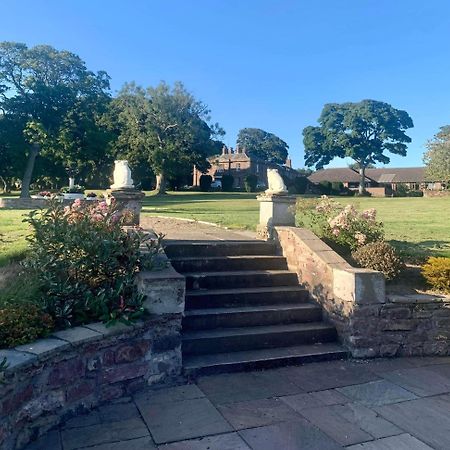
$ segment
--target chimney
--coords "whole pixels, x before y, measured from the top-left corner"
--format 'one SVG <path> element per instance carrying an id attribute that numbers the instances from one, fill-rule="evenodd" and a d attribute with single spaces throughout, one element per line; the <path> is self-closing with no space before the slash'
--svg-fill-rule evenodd
<path id="1" fill-rule="evenodd" d="M 222 150 L 222 155 L 226 155 L 228 152 L 228 147 L 227 149 L 226 145 L 223 145 Z"/>
<path id="2" fill-rule="evenodd" d="M 288 157 L 285 162 L 285 166 L 289 168 L 292 168 L 292 162 L 290 158 Z"/>

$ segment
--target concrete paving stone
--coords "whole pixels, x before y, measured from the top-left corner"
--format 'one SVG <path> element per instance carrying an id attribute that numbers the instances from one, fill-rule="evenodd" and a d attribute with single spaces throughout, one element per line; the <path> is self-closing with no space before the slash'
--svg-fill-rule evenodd
<path id="1" fill-rule="evenodd" d="M 297 415 L 287 404 L 278 399 L 262 399 L 243 402 L 231 403 L 217 406 L 220 412 L 236 430 L 254 427 L 259 427 L 285 421 L 294 420 Z"/>
<path id="2" fill-rule="evenodd" d="M 142 402 L 149 402 L 153 404 L 193 399 L 205 397 L 205 394 L 194 384 L 185 385 L 153 390 L 149 389 L 135 394 L 135 400 Z"/>
<path id="3" fill-rule="evenodd" d="M 283 373 L 287 378 L 305 391 L 309 392 L 314 391 L 321 391 L 349 385 L 360 384 L 379 379 L 379 377 L 368 369 L 366 363 L 355 363 L 348 361 L 332 361 L 334 362 L 309 364 L 298 367 L 291 367 L 283 369 Z"/>
<path id="4" fill-rule="evenodd" d="M 223 435 L 210 436 L 202 438 L 177 442 L 176 443 L 166 444 L 159 447 L 160 450 L 252 450 L 248 446 L 237 433 L 228 433 Z"/>
<path id="5" fill-rule="evenodd" d="M 302 421 L 284 422 L 268 426 L 243 430 L 239 432 L 242 437 L 253 450 L 336 450 L 344 448 L 324 433 L 303 419 Z"/>
<path id="6" fill-rule="evenodd" d="M 96 445 L 92 447 L 87 447 L 91 450 L 157 450 L 157 448 L 150 437 L 143 437 L 140 438 L 111 443 Z"/>
<path id="7" fill-rule="evenodd" d="M 101 420 L 98 410 L 94 410 L 86 414 L 82 414 L 74 417 L 68 420 L 62 425 L 61 429 L 77 428 L 100 424 Z"/>
<path id="8" fill-rule="evenodd" d="M 316 399 L 323 405 L 329 405 L 344 404 L 349 402 L 352 400 L 347 397 L 341 393 L 334 389 L 319 391 L 309 393 L 311 396 Z"/>
<path id="9" fill-rule="evenodd" d="M 344 446 L 345 446 L 368 441 L 373 439 L 371 435 L 364 431 L 358 426 L 348 421 L 340 415 L 335 413 L 330 407 L 324 407 L 305 409 L 301 411 L 301 414 L 310 422 L 315 425 L 334 440 Z"/>
<path id="10" fill-rule="evenodd" d="M 154 440 L 158 444 L 166 443 L 233 431 L 231 427 L 219 413 L 208 399 L 204 398 L 154 404 L 138 401 L 137 402 L 138 407 L 145 422 L 150 430 Z"/>
<path id="11" fill-rule="evenodd" d="M 98 409 L 98 412 L 102 422 L 107 423 L 111 423 L 134 418 L 139 419 L 140 417 L 139 411 L 134 403 L 117 403 L 115 404 L 110 404 L 103 406 Z"/>
<path id="12" fill-rule="evenodd" d="M 57 429 L 49 432 L 37 440 L 33 442 L 26 447 L 26 450 L 62 450 L 60 433 Z"/>
<path id="13" fill-rule="evenodd" d="M 280 400 L 284 402 L 294 410 L 296 411 L 300 411 L 307 408 L 311 408 L 316 407 L 325 406 L 320 399 L 312 395 L 312 393 L 304 393 L 288 396 L 280 397 Z"/>
<path id="14" fill-rule="evenodd" d="M 418 363 L 416 358 L 402 358 L 379 358 L 367 361 L 367 369 L 378 375 L 387 372 L 411 368 L 418 367 Z"/>
<path id="15" fill-rule="evenodd" d="M 374 411 L 371 409 L 357 403 L 350 403 L 343 405 L 334 405 L 329 408 L 335 414 L 339 415 L 349 422 L 356 425 L 364 431 L 368 433 L 376 439 L 401 434 L 402 430 L 390 422 L 386 420 Z"/>
<path id="16" fill-rule="evenodd" d="M 116 442 L 126 440 L 149 436 L 149 432 L 142 419 L 130 419 L 121 421 L 119 426 L 111 426 L 111 424 L 101 424 L 80 428 L 76 428 L 66 429 L 61 432 L 64 450 L 72 450 L 85 447 Z"/>
<path id="17" fill-rule="evenodd" d="M 450 395 L 441 395 L 443 396 L 428 397 L 396 404 L 382 406 L 375 409 L 380 415 L 436 450 L 446 450 L 450 449 Z"/>
<path id="18" fill-rule="evenodd" d="M 347 450 L 433 450 L 432 448 L 410 435 L 405 433 L 400 435 L 389 437 L 384 438 L 374 441 L 347 447 Z"/>
<path id="19" fill-rule="evenodd" d="M 443 366 L 429 366 L 425 367 L 421 367 L 394 371 L 381 374 L 382 377 L 408 390 L 421 397 L 436 395 L 450 392 L 450 379 L 438 373 L 433 367 L 438 368 Z"/>
<path id="20" fill-rule="evenodd" d="M 380 380 L 357 385 L 338 388 L 338 391 L 350 398 L 367 406 L 378 406 L 393 403 L 416 399 L 418 397 L 411 392 L 386 380 Z"/>
<path id="21" fill-rule="evenodd" d="M 288 380 L 278 371 L 269 371 L 265 372 L 253 372 L 229 374 L 216 375 L 200 378 L 197 383 L 200 388 L 214 404 L 218 404 L 268 398 L 302 392 L 300 388 Z"/>
<path id="22" fill-rule="evenodd" d="M 413 357 L 409 358 L 410 361 L 418 366 L 440 365 L 441 364 L 450 364 L 450 356 L 434 356 L 432 357 Z"/>
<path id="23" fill-rule="evenodd" d="M 27 344 L 15 347 L 16 350 L 22 352 L 27 352 L 35 355 L 39 357 L 43 357 L 47 355 L 57 349 L 59 350 L 68 349 L 71 345 L 67 342 L 59 339 L 51 338 L 46 338 L 35 341 L 31 344 Z"/>

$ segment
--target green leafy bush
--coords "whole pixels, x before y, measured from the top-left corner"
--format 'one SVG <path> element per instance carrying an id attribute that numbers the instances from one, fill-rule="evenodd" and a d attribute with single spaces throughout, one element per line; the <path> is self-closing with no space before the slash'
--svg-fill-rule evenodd
<path id="1" fill-rule="evenodd" d="M 0 311 L 0 348 L 6 348 L 27 343 L 46 335 L 53 329 L 53 321 L 49 314 L 43 312 L 38 305 L 28 304 L 15 305 L 11 304 L 3 307 Z"/>
<path id="2" fill-rule="evenodd" d="M 295 177 L 292 183 L 293 189 L 295 192 L 293 193 L 300 194 L 305 194 L 308 184 L 308 180 L 306 176 L 297 176 L 299 177 Z"/>
<path id="3" fill-rule="evenodd" d="M 330 195 L 332 192 L 332 183 L 328 181 L 321 181 L 318 186 L 321 194 L 324 195 Z"/>
<path id="4" fill-rule="evenodd" d="M 234 178 L 231 174 L 224 174 L 221 179 L 222 187 L 222 191 L 226 192 L 230 192 L 233 190 Z"/>
<path id="5" fill-rule="evenodd" d="M 431 287 L 437 290 L 442 291 L 446 293 L 450 293 L 450 258 L 442 257 L 430 257 L 427 261 L 422 267 L 422 274 Z"/>
<path id="6" fill-rule="evenodd" d="M 4 377 L 4 375 L 9 365 L 7 361 L 6 357 L 5 357 L 0 360 L 0 385 L 5 384 Z"/>
<path id="7" fill-rule="evenodd" d="M 391 280 L 397 277 L 405 267 L 404 263 L 395 250 L 391 245 L 384 241 L 380 241 L 378 242 L 374 242 L 361 246 L 352 253 L 353 260 L 361 267 L 376 270 L 382 272 L 385 276 L 387 280 Z"/>
<path id="8" fill-rule="evenodd" d="M 137 291 L 134 281 L 135 274 L 140 270 L 154 268 L 158 255 L 161 250 L 161 237 L 153 240 L 139 228 L 123 230 L 122 225 L 126 219 L 125 215 L 120 215 L 114 205 L 109 206 L 104 202 L 92 204 L 76 200 L 73 204 L 64 208 L 54 201 L 47 209 L 31 212 L 26 220 L 31 226 L 34 234 L 29 238 L 30 246 L 30 254 L 25 263 L 26 267 L 35 273 L 39 281 L 43 308 L 53 319 L 58 329 L 99 320 L 106 322 L 120 321 L 128 323 L 143 314 L 143 297 Z"/>
<path id="9" fill-rule="evenodd" d="M 200 178 L 200 191 L 204 192 L 208 192 L 211 188 L 212 178 L 210 175 L 201 175 Z"/>
<path id="10" fill-rule="evenodd" d="M 376 220 L 376 209 L 370 209 L 360 212 L 352 205 L 346 205 L 345 207 L 338 202 L 323 195 L 319 200 L 315 199 L 302 199 L 297 202 L 296 211 L 296 215 L 297 225 L 311 229 L 317 236 L 323 239 L 341 254 L 347 254 L 359 247 L 365 244 L 382 240 L 384 235 L 383 227 L 382 223 Z"/>
<path id="11" fill-rule="evenodd" d="M 258 180 L 257 176 L 253 174 L 250 174 L 246 176 L 244 180 L 244 185 L 246 192 L 255 192 L 257 187 L 258 181 Z"/>

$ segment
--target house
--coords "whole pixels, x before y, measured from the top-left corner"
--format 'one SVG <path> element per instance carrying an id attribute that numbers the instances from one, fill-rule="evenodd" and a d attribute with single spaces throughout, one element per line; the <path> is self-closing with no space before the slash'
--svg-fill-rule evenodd
<path id="1" fill-rule="evenodd" d="M 267 168 L 276 168 L 284 178 L 292 179 L 298 176 L 298 172 L 292 168 L 290 159 L 287 159 L 284 165 L 269 162 L 255 156 L 247 154 L 246 150 L 237 145 L 235 149 L 224 146 L 222 150 L 222 154 L 213 156 L 207 159 L 212 166 L 204 175 L 210 175 L 214 181 L 220 181 L 224 174 L 230 174 L 234 177 L 233 188 L 243 188 L 245 177 L 250 174 L 256 175 L 258 179 L 258 183 L 260 187 L 267 187 Z M 193 186 L 199 186 L 202 173 L 194 167 L 193 176 Z"/>
<path id="2" fill-rule="evenodd" d="M 368 168 L 365 172 L 365 188 L 374 196 L 383 196 L 390 195 L 401 186 L 409 190 L 421 191 L 428 190 L 442 190 L 444 187 L 442 183 L 427 178 L 424 167 L 400 168 Z M 358 171 L 351 168 L 331 168 L 319 170 L 308 177 L 309 181 L 316 185 L 322 182 L 335 182 L 342 183 L 347 189 L 356 190 L 359 188 L 360 180 L 360 176 Z"/>

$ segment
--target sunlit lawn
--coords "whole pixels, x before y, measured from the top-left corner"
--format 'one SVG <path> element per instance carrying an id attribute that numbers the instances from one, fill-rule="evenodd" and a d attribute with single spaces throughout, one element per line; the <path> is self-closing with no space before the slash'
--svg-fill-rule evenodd
<path id="1" fill-rule="evenodd" d="M 450 198 L 356 198 L 342 197 L 338 199 L 342 203 L 353 203 L 362 209 L 377 208 L 379 219 L 385 223 L 386 238 L 410 256 L 419 256 L 429 252 L 450 257 Z M 214 223 L 231 228 L 255 229 L 258 219 L 258 205 L 255 194 L 243 193 L 220 193 L 172 192 L 165 196 L 154 196 L 148 193 L 144 200 L 143 214 L 147 215 L 186 218 Z M 0 235 L 4 241 L 0 243 L 0 266 L 23 255 L 26 247 L 25 237 L 28 226 L 21 221 L 26 211 L 0 210 Z"/>

